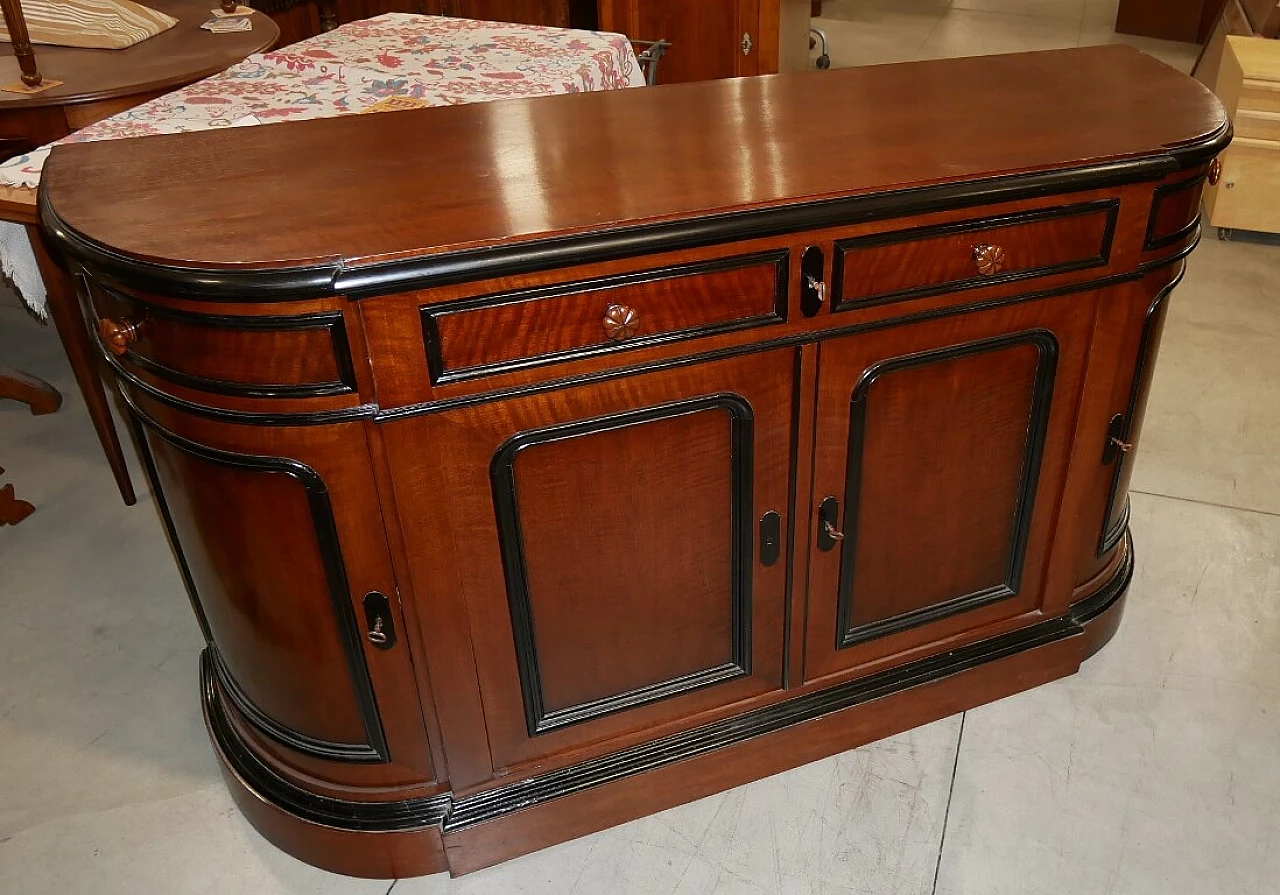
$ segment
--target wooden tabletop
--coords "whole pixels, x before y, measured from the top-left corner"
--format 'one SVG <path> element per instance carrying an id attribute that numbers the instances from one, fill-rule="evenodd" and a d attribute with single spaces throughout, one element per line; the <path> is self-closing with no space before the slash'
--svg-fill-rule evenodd
<path id="1" fill-rule="evenodd" d="M 210 9 L 217 7 L 217 0 L 152 0 L 148 5 L 179 19 L 177 26 L 123 50 L 87 49 L 38 45 L 33 46 L 39 71 L 47 79 L 64 81 L 62 85 L 31 95 L 0 92 L 0 110 L 66 105 L 161 91 L 183 85 L 219 72 L 249 55 L 272 47 L 279 37 L 279 28 L 267 15 L 253 13 L 251 31 L 215 35 L 198 27 L 211 17 Z M 0 44 L 0 84 L 19 83 L 20 71 L 10 43 Z"/>
<path id="2" fill-rule="evenodd" d="M 55 147 L 44 172 L 47 206 L 68 230 L 142 261 L 232 269 L 340 263 L 344 268 L 378 259 L 435 254 L 550 235 L 559 236 L 810 199 L 845 197 L 1000 174 L 1052 170 L 1111 160 L 1167 155 L 1168 148 L 1208 143 L 1225 135 L 1226 117 L 1221 104 L 1202 85 L 1128 46 L 1111 46 L 780 75 L 482 104 Z"/>

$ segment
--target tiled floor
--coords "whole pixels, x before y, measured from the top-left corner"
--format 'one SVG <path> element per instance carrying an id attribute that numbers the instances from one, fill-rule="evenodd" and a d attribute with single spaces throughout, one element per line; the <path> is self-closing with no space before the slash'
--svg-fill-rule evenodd
<path id="1" fill-rule="evenodd" d="M 822 17 L 813 23 L 826 31 L 831 43 L 831 58 L 835 67 L 1093 45 L 1124 41 L 1146 51 L 1181 70 L 1189 72 L 1199 50 L 1195 45 L 1114 34 L 1117 0 L 824 0 Z"/>
<path id="2" fill-rule="evenodd" d="M 1262 895 L 1280 890 L 1280 492 L 1280 247 L 1208 240 L 1195 253 L 1171 307 L 1134 481 L 1138 566 L 1124 623 L 1114 642 L 1074 677 L 811 765 L 453 881 L 438 877 L 394 883 L 395 895 L 928 895 L 1168 895 Z M 67 398 L 61 413 L 33 419 L 15 404 L 0 403 L 0 458 L 20 493 L 40 507 L 22 526 L 0 529 L 0 823 L 0 893 L 7 895 L 158 893 L 166 895 L 382 895 L 393 885 L 334 876 L 301 864 L 268 845 L 240 818 L 218 776 L 195 701 L 198 634 L 151 505 L 120 506 L 55 335 L 0 299 L 0 359 L 53 380 Z M 826 0 L 855 38 L 837 43 L 837 62 L 906 60 L 930 51 L 960 53 L 1073 44 L 1108 21 L 1092 0 L 960 0 L 950 8 L 937 0 Z"/>

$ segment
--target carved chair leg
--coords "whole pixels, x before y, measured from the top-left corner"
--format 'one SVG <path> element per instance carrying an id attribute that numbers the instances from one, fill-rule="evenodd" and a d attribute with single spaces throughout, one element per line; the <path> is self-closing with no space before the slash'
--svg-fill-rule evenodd
<path id="1" fill-rule="evenodd" d="M 52 385 L 36 377 L 8 368 L 0 368 L 0 399 L 12 399 L 28 405 L 33 415 L 41 415 L 55 412 L 61 406 L 62 396 Z"/>
<path id="2" fill-rule="evenodd" d="M 16 525 L 34 512 L 34 506 L 28 502 L 15 498 L 13 485 L 5 485 L 0 488 L 0 526 L 7 525 Z M 0 466 L 0 475 L 5 471 Z"/>

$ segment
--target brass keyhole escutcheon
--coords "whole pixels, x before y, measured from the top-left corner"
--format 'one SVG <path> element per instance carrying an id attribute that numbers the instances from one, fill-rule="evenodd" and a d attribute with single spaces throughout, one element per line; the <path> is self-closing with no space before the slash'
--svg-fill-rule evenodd
<path id="1" fill-rule="evenodd" d="M 611 304 L 606 309 L 603 321 L 604 330 L 608 338 L 614 341 L 620 341 L 631 337 L 637 333 L 639 328 L 638 314 L 634 308 L 625 305 Z"/>
<path id="2" fill-rule="evenodd" d="M 101 318 L 98 324 L 99 332 L 106 346 L 111 353 L 118 356 L 124 354 L 137 340 L 140 334 L 141 321 L 128 319 L 118 320 L 107 318 Z"/>
<path id="3" fill-rule="evenodd" d="M 1003 271 L 1005 260 L 1005 251 L 1003 247 L 995 244 L 982 244 L 974 247 L 973 252 L 973 260 L 979 273 L 984 276 L 990 276 Z"/>
<path id="4" fill-rule="evenodd" d="M 1221 176 L 1221 164 L 1220 159 L 1214 158 L 1209 167 L 1207 177 L 1208 185 L 1217 185 Z"/>

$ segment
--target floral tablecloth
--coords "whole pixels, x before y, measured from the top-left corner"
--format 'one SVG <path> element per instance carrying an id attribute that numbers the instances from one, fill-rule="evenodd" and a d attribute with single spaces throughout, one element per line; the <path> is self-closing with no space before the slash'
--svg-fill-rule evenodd
<path id="1" fill-rule="evenodd" d="M 221 73 L 84 128 L 59 142 L 101 140 L 328 117 L 400 106 L 432 106 L 576 92 L 644 86 L 644 75 L 627 38 L 616 34 L 395 13 L 355 22 L 273 52 L 254 55 Z M 0 232 L 0 259 L 7 274 L 20 285 L 24 297 L 37 313 L 44 314 L 44 290 L 31 285 L 35 257 L 19 257 L 26 236 Z M 0 185 L 35 188 L 50 145 L 0 164 Z M 3 223 L 5 231 L 22 225 Z"/>

